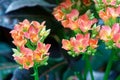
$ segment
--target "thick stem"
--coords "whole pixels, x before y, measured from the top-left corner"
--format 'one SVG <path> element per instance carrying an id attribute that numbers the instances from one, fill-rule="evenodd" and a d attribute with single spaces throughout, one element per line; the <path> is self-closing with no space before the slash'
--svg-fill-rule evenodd
<path id="1" fill-rule="evenodd" d="M 115 49 L 113 49 L 109 59 L 109 61 L 107 65 L 106 71 L 105 72 L 104 79 L 102 80 L 108 80 L 108 77 L 112 66 L 114 54 L 115 54 Z"/>
<path id="2" fill-rule="evenodd" d="M 39 80 L 38 69 L 38 67 L 36 66 L 32 67 L 34 68 L 34 80 Z"/>

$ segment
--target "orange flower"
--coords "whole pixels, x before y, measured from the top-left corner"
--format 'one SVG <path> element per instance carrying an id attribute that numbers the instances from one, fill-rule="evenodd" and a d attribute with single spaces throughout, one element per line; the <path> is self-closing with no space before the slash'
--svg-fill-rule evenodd
<path id="1" fill-rule="evenodd" d="M 84 34 L 86 35 L 81 34 L 77 34 L 76 36 L 76 40 L 73 41 L 73 46 L 74 50 L 76 53 L 85 52 L 87 47 L 89 46 L 89 42 L 90 34 Z"/>
<path id="2" fill-rule="evenodd" d="M 63 9 L 66 10 L 70 8 L 72 5 L 71 1 L 69 0 L 65 0 L 65 1 L 60 4 L 60 5 L 55 8 L 54 9 L 53 13 L 52 13 L 54 16 L 58 21 L 62 21 L 65 17 L 65 13 L 61 10 Z"/>
<path id="3" fill-rule="evenodd" d="M 79 29 L 80 27 L 81 31 L 86 32 L 91 29 L 91 26 L 98 21 L 96 20 L 98 19 L 94 19 L 90 20 L 88 16 L 86 15 L 88 14 L 85 14 L 79 17 L 81 18 L 78 19 Z"/>
<path id="4" fill-rule="evenodd" d="M 68 40 L 63 39 L 62 42 L 62 48 L 66 50 L 71 50 L 72 49 L 72 45 L 70 41 Z"/>
<path id="5" fill-rule="evenodd" d="M 78 29 L 78 25 L 77 21 L 73 21 L 69 19 L 61 21 L 62 24 L 64 28 L 71 28 L 69 29 L 74 30 Z"/>
<path id="6" fill-rule="evenodd" d="M 34 64 L 33 59 L 33 51 L 28 48 L 26 48 L 23 46 L 20 47 L 20 52 L 16 50 L 14 50 L 15 55 L 14 53 L 13 55 L 14 59 L 21 65 L 24 67 L 22 68 L 28 69 L 32 67 L 33 67 Z"/>
<path id="7" fill-rule="evenodd" d="M 62 11 L 63 10 L 57 9 L 55 8 L 53 13 L 52 13 L 54 16 L 58 21 L 62 21 L 64 19 L 65 15 Z"/>
<path id="8" fill-rule="evenodd" d="M 72 9 L 70 13 L 66 15 L 66 18 L 72 21 L 76 21 L 74 20 L 78 19 L 79 13 L 80 12 L 76 9 Z"/>
<path id="9" fill-rule="evenodd" d="M 118 25 L 117 23 L 113 25 L 112 28 L 112 29 L 108 26 L 102 26 L 102 29 L 101 29 L 99 34 L 100 38 L 101 39 L 105 41 L 109 41 L 109 40 L 113 39 L 114 35 L 116 35 L 120 29 L 119 24 Z"/>
<path id="10" fill-rule="evenodd" d="M 112 31 L 110 27 L 108 26 L 102 26 L 102 29 L 101 29 L 99 34 L 100 38 L 101 39 L 105 41 L 111 40 L 112 36 L 111 35 L 111 31 Z"/>
<path id="11" fill-rule="evenodd" d="M 74 9 L 70 12 L 70 13 L 66 15 L 66 19 L 62 21 L 61 22 L 64 28 L 71 28 L 69 29 L 74 30 L 78 29 L 78 25 L 77 21 L 79 14 L 78 10 Z"/>
<path id="12" fill-rule="evenodd" d="M 17 46 L 19 47 L 26 44 L 27 40 L 24 38 L 24 34 L 25 33 L 21 32 L 15 30 L 13 30 L 10 32 L 13 39 L 14 39 L 13 43 Z"/>
<path id="13" fill-rule="evenodd" d="M 36 61 L 40 61 L 44 59 L 45 57 L 49 55 L 48 51 L 51 45 L 50 44 L 46 44 L 46 45 L 40 42 L 39 42 L 35 51 L 34 52 L 34 60 Z"/>
<path id="14" fill-rule="evenodd" d="M 32 21 L 31 23 L 35 29 L 37 29 L 39 31 L 43 28 L 45 27 L 45 24 L 44 26 L 45 22 L 44 20 L 40 25 L 40 23 L 36 21 Z"/>
<path id="15" fill-rule="evenodd" d="M 89 41 L 90 47 L 94 48 L 93 49 L 97 47 L 98 45 L 97 46 L 98 42 L 98 39 L 90 39 Z"/>
<path id="16" fill-rule="evenodd" d="M 117 8 L 112 8 L 108 7 L 105 12 L 101 10 L 99 13 L 100 18 L 105 22 L 107 22 L 110 18 L 115 19 L 118 17 L 120 12 L 118 11 L 120 11 L 119 7 Z"/>
<path id="17" fill-rule="evenodd" d="M 30 26 L 29 30 L 27 30 L 29 31 L 25 33 L 25 37 L 29 39 L 34 43 L 35 43 L 39 40 L 38 33 L 39 33 L 37 29 L 34 28 L 36 27 Z"/>
<path id="18" fill-rule="evenodd" d="M 28 31 L 28 30 L 30 26 L 30 22 L 26 19 L 22 22 L 20 22 L 20 23 L 15 25 L 14 30 L 19 31 L 25 32 Z"/>

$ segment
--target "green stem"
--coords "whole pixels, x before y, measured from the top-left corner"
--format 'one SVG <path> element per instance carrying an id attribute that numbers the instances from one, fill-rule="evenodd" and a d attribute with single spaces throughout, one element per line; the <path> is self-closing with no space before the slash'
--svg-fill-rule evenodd
<path id="1" fill-rule="evenodd" d="M 86 80 L 87 73 L 88 71 L 88 67 L 86 66 L 88 66 L 86 62 L 85 67 L 84 76 L 84 80 Z"/>
<path id="2" fill-rule="evenodd" d="M 82 75 L 82 73 L 80 72 L 75 72 L 75 74 L 78 78 L 79 80 L 83 80 Z"/>
<path id="3" fill-rule="evenodd" d="M 113 49 L 111 54 L 110 57 L 109 61 L 107 65 L 106 71 L 105 72 L 104 79 L 102 80 L 108 80 L 108 77 L 112 66 L 114 54 L 115 54 L 115 49 Z"/>
<path id="4" fill-rule="evenodd" d="M 87 68 L 87 73 L 89 69 L 90 72 L 91 80 L 94 80 L 93 72 L 89 59 L 88 55 L 85 55 L 85 59 Z M 85 76 L 86 78 L 86 74 L 87 74 L 85 71 Z M 85 80 L 87 78 L 83 79 Z"/>
<path id="5" fill-rule="evenodd" d="M 82 75 L 80 72 L 79 79 L 82 80 L 83 80 Z"/>
<path id="6" fill-rule="evenodd" d="M 34 68 L 34 80 L 39 80 L 38 69 L 38 67 L 36 66 L 32 67 Z"/>

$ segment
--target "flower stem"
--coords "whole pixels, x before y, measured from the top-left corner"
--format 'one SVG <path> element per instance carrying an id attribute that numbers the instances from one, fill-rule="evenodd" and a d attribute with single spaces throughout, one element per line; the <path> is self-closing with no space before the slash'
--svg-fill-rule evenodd
<path id="1" fill-rule="evenodd" d="M 36 66 L 32 67 L 34 68 L 34 80 L 39 80 L 38 69 L 38 67 Z"/>
<path id="2" fill-rule="evenodd" d="M 84 80 L 86 80 L 87 72 L 88 72 L 87 63 L 86 63 L 85 67 L 84 76 Z"/>
<path id="3" fill-rule="evenodd" d="M 88 55 L 85 55 L 86 66 L 87 70 L 85 72 L 85 79 L 84 80 L 86 79 L 86 75 L 89 69 L 90 72 L 91 80 L 94 80 L 93 72 L 89 59 Z"/>
<path id="4" fill-rule="evenodd" d="M 102 80 L 108 80 L 108 78 L 112 65 L 115 52 L 115 49 L 113 49 L 111 54 L 110 57 L 109 61 L 107 65 L 106 71 L 105 72 L 104 79 Z"/>

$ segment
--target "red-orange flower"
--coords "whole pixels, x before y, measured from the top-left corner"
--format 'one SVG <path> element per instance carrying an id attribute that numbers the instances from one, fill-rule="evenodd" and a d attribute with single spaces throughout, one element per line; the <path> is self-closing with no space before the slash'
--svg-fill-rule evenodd
<path id="1" fill-rule="evenodd" d="M 34 60 L 39 62 L 40 61 L 44 59 L 45 57 L 49 55 L 48 51 L 51 45 L 50 44 L 46 44 L 46 45 L 40 42 L 39 42 L 35 51 L 34 52 Z"/>
<path id="2" fill-rule="evenodd" d="M 98 43 L 98 39 L 90 39 L 89 42 L 90 47 L 94 48 L 93 49 L 99 46 L 97 45 Z"/>

